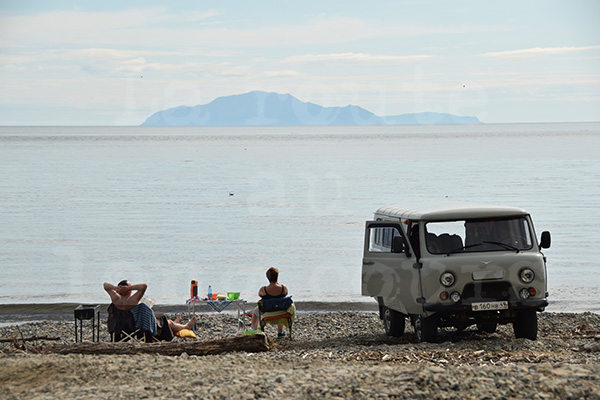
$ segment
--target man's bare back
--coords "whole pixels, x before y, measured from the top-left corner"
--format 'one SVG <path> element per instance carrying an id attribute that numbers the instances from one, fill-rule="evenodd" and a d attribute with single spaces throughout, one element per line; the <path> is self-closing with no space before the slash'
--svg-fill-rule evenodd
<path id="1" fill-rule="evenodd" d="M 109 295 L 113 304 L 114 304 L 116 308 L 123 310 L 129 310 L 139 304 L 147 288 L 147 283 L 142 283 L 133 285 L 128 281 L 122 281 L 116 286 L 107 282 L 104 283 L 104 289 Z M 135 289 L 136 292 L 132 294 Z"/>

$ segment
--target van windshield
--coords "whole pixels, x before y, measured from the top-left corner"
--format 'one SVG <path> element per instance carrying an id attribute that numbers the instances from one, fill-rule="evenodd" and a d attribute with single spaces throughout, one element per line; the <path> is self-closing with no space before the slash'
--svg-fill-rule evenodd
<path id="1" fill-rule="evenodd" d="M 425 236 L 427 251 L 432 254 L 448 254 L 464 252 L 518 251 L 531 249 L 533 245 L 530 227 L 528 221 L 524 216 L 514 218 L 466 220 L 435 222 L 428 222 L 425 226 Z"/>

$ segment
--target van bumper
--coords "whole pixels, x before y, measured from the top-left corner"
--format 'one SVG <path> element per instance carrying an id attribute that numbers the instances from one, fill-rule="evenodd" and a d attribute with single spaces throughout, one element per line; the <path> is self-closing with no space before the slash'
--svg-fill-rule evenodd
<path id="1" fill-rule="evenodd" d="M 429 304 L 425 303 L 423 308 L 427 311 L 438 312 L 472 312 L 471 303 L 462 303 L 440 304 L 441 303 Z M 548 306 L 548 302 L 547 299 L 532 299 L 534 300 L 520 301 L 508 300 L 509 305 L 508 310 L 513 310 L 534 309 L 542 311 L 544 307 Z M 500 311 L 506 311 L 505 309 Z"/>

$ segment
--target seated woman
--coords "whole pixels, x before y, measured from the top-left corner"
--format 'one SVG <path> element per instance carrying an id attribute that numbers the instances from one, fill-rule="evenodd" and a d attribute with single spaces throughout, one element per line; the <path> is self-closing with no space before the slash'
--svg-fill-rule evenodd
<path id="1" fill-rule="evenodd" d="M 286 286 L 278 283 L 278 278 L 279 272 L 277 268 L 271 267 L 266 271 L 266 276 L 269 281 L 269 285 L 261 287 L 259 290 L 258 295 L 263 299 L 282 298 L 288 296 L 288 291 Z M 256 330 L 260 322 L 258 308 L 255 308 L 252 314 L 251 329 Z M 278 336 L 285 336 L 283 329 L 283 325 L 278 325 Z"/>
<path id="2" fill-rule="evenodd" d="M 129 281 L 123 280 L 116 286 L 107 282 L 104 283 L 104 289 L 109 295 L 112 301 L 111 306 L 121 311 L 130 311 L 135 323 L 135 328 L 148 332 L 152 336 L 164 340 L 171 340 L 174 334 L 184 329 L 192 329 L 196 322 L 195 316 L 186 324 L 181 324 L 181 315 L 179 315 L 175 321 L 169 320 L 161 313 L 155 314 L 147 305 L 141 302 L 141 300 L 147 288 L 147 284 L 144 283 L 132 285 Z M 111 330 L 109 325 L 109 331 Z"/>

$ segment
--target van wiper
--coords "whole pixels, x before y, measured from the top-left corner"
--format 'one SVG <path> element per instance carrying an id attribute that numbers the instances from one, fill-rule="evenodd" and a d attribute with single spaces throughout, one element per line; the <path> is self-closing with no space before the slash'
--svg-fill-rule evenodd
<path id="1" fill-rule="evenodd" d="M 516 251 L 517 253 L 521 250 L 516 247 L 508 244 L 506 244 L 501 242 L 489 241 L 481 241 L 483 242 L 472 244 L 471 244 L 467 246 L 460 247 L 446 253 L 447 255 L 459 253 L 463 252 L 467 249 L 483 245 L 484 244 L 492 244 L 500 246 L 505 248 L 506 249 Z"/>
<path id="2" fill-rule="evenodd" d="M 475 243 L 477 244 L 472 244 L 467 246 L 463 246 L 455 249 L 451 251 L 447 252 L 447 255 L 463 252 L 467 249 L 470 248 L 480 246 L 484 243 Z"/>
<path id="3" fill-rule="evenodd" d="M 518 254 L 520 250 L 520 249 L 516 247 L 505 243 L 493 241 L 483 241 L 483 243 L 492 244 L 500 246 L 505 248 L 506 249 L 516 251 Z"/>

